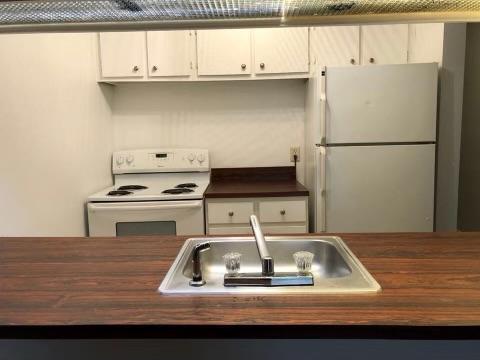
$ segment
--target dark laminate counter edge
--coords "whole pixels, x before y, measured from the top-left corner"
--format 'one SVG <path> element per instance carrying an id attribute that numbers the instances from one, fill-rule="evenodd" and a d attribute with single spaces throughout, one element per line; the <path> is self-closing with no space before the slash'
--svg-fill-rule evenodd
<path id="1" fill-rule="evenodd" d="M 0 339 L 240 339 L 341 339 L 426 340 L 480 340 L 480 326 L 409 326 L 345 325 L 309 326 L 299 325 L 256 325 L 252 326 L 246 325 L 230 326 L 192 325 L 59 325 L 57 326 L 0 326 Z"/>

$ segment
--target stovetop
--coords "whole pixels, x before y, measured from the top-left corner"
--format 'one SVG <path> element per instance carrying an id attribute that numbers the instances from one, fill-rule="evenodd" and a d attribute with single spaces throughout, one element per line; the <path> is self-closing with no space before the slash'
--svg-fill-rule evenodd
<path id="1" fill-rule="evenodd" d="M 113 154 L 112 167 L 112 172 L 114 176 L 114 185 L 100 191 L 88 197 L 88 202 L 124 202 L 178 200 L 194 200 L 203 199 L 205 191 L 209 184 L 210 174 L 208 150 L 202 149 L 141 149 L 135 150 L 118 151 Z"/>
<path id="2" fill-rule="evenodd" d="M 143 174 L 115 176 L 115 184 L 92 195 L 88 199 L 89 202 L 120 202 L 143 201 L 183 200 L 192 199 L 203 199 L 204 193 L 209 183 L 209 173 L 197 173 L 190 176 L 183 174 Z"/>

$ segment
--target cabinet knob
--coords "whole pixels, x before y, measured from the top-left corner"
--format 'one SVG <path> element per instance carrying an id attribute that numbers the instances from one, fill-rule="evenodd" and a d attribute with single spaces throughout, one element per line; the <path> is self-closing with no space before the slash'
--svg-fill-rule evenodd
<path id="1" fill-rule="evenodd" d="M 228 211 L 228 216 L 231 217 L 233 217 L 234 213 L 235 212 L 231 211 L 229 213 Z"/>
<path id="2" fill-rule="evenodd" d="M 139 70 L 139 67 L 135 65 L 133 68 L 133 71 L 136 72 Z"/>
<path id="3" fill-rule="evenodd" d="M 353 57 L 351 60 L 350 58 L 350 62 L 353 66 L 356 62 L 354 58 Z"/>
<path id="4" fill-rule="evenodd" d="M 264 63 L 260 63 L 260 68 L 263 69 L 265 68 L 265 64 Z"/>
<path id="5" fill-rule="evenodd" d="M 286 213 L 286 211 L 285 210 L 281 210 L 280 213 L 281 215 L 285 215 Z"/>
<path id="6" fill-rule="evenodd" d="M 152 71 L 157 71 L 158 69 L 158 67 L 154 65 L 152 68 Z"/>
<path id="7" fill-rule="evenodd" d="M 241 64 L 241 67 L 244 71 L 246 68 L 246 64 Z"/>
<path id="8" fill-rule="evenodd" d="M 374 62 L 375 64 L 375 60 L 372 56 L 369 60 L 369 62 L 373 64 Z"/>

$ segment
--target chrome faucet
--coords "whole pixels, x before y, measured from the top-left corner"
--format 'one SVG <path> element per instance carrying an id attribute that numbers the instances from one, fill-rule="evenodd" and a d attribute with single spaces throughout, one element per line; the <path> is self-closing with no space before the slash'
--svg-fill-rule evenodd
<path id="1" fill-rule="evenodd" d="M 224 275 L 224 286 L 263 286 L 267 287 L 278 286 L 312 286 L 314 283 L 313 275 L 309 273 L 302 274 L 298 273 L 275 273 L 274 268 L 274 259 L 270 254 L 267 247 L 266 242 L 261 229 L 257 217 L 254 215 L 250 215 L 250 222 L 254 235 L 262 267 L 262 273 L 248 273 L 230 274 L 228 273 Z"/>
<path id="2" fill-rule="evenodd" d="M 274 259 L 270 256 L 263 233 L 260 226 L 256 215 L 250 215 L 250 223 L 256 242 L 257 247 L 261 261 L 262 267 L 262 275 L 268 276 L 274 275 Z"/>
<path id="3" fill-rule="evenodd" d="M 190 286 L 198 287 L 205 285 L 206 282 L 203 278 L 202 271 L 200 254 L 205 250 L 210 249 L 210 243 L 205 242 L 199 244 L 194 247 L 192 257 L 192 280 L 189 281 Z"/>

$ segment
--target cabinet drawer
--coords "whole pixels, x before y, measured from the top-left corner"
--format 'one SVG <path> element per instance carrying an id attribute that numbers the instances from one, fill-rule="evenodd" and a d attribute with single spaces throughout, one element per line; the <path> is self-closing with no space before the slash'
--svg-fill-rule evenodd
<path id="1" fill-rule="evenodd" d="M 208 224 L 223 224 L 244 223 L 248 224 L 250 215 L 254 214 L 254 207 L 252 202 L 232 202 L 228 203 L 208 203 Z"/>
<path id="2" fill-rule="evenodd" d="M 306 204 L 304 200 L 287 200 L 285 201 L 265 201 L 259 203 L 259 213 L 261 222 L 306 222 Z"/>
<path id="3" fill-rule="evenodd" d="M 278 225 L 280 226 L 262 226 L 262 227 L 264 234 L 299 234 L 308 233 L 306 225 L 296 226 Z"/>
<path id="4" fill-rule="evenodd" d="M 240 226 L 236 226 L 234 227 L 213 227 L 208 229 L 208 234 L 211 235 L 251 235 L 252 231 L 250 227 Z"/>

